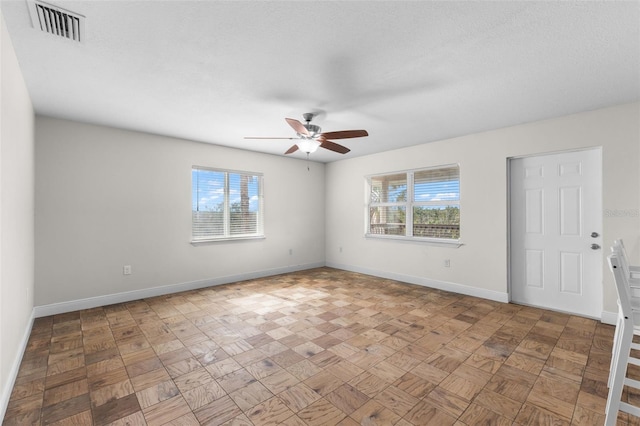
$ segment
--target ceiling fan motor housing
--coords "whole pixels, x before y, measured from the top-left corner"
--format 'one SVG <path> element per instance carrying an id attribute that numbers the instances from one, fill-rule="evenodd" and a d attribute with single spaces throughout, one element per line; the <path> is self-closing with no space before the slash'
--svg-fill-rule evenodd
<path id="1" fill-rule="evenodd" d="M 303 135 L 298 133 L 298 137 L 299 136 L 303 138 L 314 138 L 318 137 L 321 133 L 321 129 L 320 126 L 314 125 L 307 122 L 308 123 L 303 125 L 307 130 L 309 134 L 310 135 Z"/>

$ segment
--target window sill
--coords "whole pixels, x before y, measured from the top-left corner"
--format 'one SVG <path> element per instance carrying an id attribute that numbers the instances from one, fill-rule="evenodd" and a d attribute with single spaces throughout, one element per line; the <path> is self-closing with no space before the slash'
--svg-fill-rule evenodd
<path id="1" fill-rule="evenodd" d="M 370 239 L 391 240 L 415 243 L 429 245 L 449 247 L 454 248 L 458 248 L 464 245 L 460 240 L 430 238 L 418 237 L 412 237 L 392 235 L 369 234 L 365 234 L 365 238 Z"/>
<path id="2" fill-rule="evenodd" d="M 191 240 L 190 244 L 194 246 L 211 244 L 221 242 L 234 242 L 238 241 L 259 240 L 267 238 L 263 235 L 252 235 L 250 236 L 227 237 L 204 239 Z"/>

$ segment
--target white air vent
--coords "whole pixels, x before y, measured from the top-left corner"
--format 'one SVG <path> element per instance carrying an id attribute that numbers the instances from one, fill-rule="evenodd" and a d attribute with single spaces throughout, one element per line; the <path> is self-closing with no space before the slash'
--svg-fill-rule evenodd
<path id="1" fill-rule="evenodd" d="M 84 16 L 64 9 L 60 7 L 49 4 L 39 1 L 28 1 L 29 9 L 34 28 L 39 29 L 44 32 L 70 40 L 80 42 L 84 42 Z"/>

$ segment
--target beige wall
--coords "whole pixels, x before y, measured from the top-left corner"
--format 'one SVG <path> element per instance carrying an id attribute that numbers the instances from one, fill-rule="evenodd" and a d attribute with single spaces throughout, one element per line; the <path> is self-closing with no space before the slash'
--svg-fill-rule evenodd
<path id="1" fill-rule="evenodd" d="M 508 286 L 507 271 L 507 158 L 590 147 L 602 147 L 603 159 L 604 256 L 615 238 L 624 238 L 635 263 L 640 263 L 640 219 L 637 214 L 607 216 L 607 211 L 636 211 L 640 206 L 638 186 L 640 181 L 640 104 L 634 103 L 442 141 L 327 164 L 327 183 L 326 208 L 326 259 L 328 264 L 385 276 L 401 277 L 415 283 L 446 283 L 449 288 L 487 297 L 506 295 Z M 461 176 L 461 239 L 464 245 L 458 248 L 364 238 L 365 212 L 364 175 L 446 164 L 459 163 Z M 611 276 L 603 256 L 604 294 L 604 311 L 616 312 L 615 293 Z M 451 268 L 443 267 L 443 259 L 451 259 Z"/>
<path id="2" fill-rule="evenodd" d="M 2 16 L 0 17 L 0 200 L 0 420 L 4 414 L 27 335 L 30 330 L 33 308 L 34 266 L 34 198 L 33 109 Z"/>
<path id="3" fill-rule="evenodd" d="M 173 286 L 168 290 L 228 281 L 324 264 L 324 199 L 325 165 L 312 162 L 309 172 L 305 161 L 93 125 L 43 117 L 36 117 L 36 315 L 51 312 L 38 310 L 41 306 L 93 298 L 96 305 L 111 301 L 103 296 L 125 293 L 125 298 L 145 297 L 164 286 Z M 191 169 L 195 165 L 264 173 L 265 217 L 265 239 L 230 242 L 219 242 L 195 246 L 191 244 Z M 122 273 L 123 265 L 131 265 L 133 274 L 125 277 Z M 87 304 L 67 305 L 59 309 L 86 307 Z"/>

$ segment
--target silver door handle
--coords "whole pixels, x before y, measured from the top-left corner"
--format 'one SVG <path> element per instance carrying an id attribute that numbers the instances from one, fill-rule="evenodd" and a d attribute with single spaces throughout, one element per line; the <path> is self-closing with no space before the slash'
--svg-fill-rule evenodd
<path id="1" fill-rule="evenodd" d="M 601 246 L 597 244 L 593 243 L 595 244 L 591 244 L 591 249 L 593 250 L 597 250 L 601 248 Z"/>

